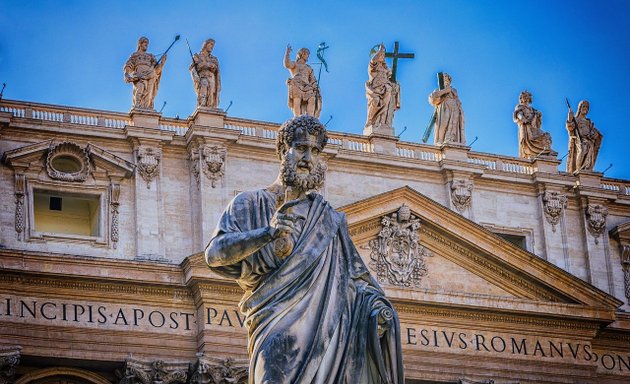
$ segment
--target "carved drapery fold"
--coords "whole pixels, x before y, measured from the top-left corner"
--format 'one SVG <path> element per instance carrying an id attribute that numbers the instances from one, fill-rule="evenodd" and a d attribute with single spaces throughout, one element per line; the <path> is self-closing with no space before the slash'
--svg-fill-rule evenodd
<path id="1" fill-rule="evenodd" d="M 472 201 L 472 197 L 473 183 L 466 179 L 456 179 L 451 182 L 451 199 L 453 204 L 458 211 L 462 212 L 471 205 Z"/>
<path id="2" fill-rule="evenodd" d="M 545 191 L 543 198 L 542 196 L 545 217 L 552 226 L 552 231 L 555 232 L 556 230 L 556 226 L 559 222 L 562 216 L 563 212 L 567 205 L 568 200 L 566 195 L 559 192 L 553 191 Z"/>
<path id="3" fill-rule="evenodd" d="M 15 173 L 15 205 L 16 203 L 15 212 L 15 229 L 19 240 L 23 231 L 25 227 L 24 202 L 24 198 L 26 191 L 26 179 L 24 174 L 19 174 Z"/>
<path id="4" fill-rule="evenodd" d="M 376 239 L 370 240 L 369 245 L 371 250 L 370 259 L 370 265 L 376 272 L 378 281 L 382 283 L 387 282 L 391 284 L 404 287 L 419 286 L 422 278 L 428 273 L 424 258 L 431 255 L 426 249 L 419 245 L 419 236 L 420 220 L 412 214 L 409 207 L 403 204 L 396 213 L 381 218 L 382 227 Z"/>
<path id="5" fill-rule="evenodd" d="M 137 152 L 137 168 L 141 176 L 147 182 L 147 188 L 150 188 L 150 184 L 159 173 L 159 164 L 161 160 L 162 152 L 159 147 L 153 147 L 145 145 L 139 145 Z"/>
<path id="6" fill-rule="evenodd" d="M 189 384 L 247 384 L 248 378 L 249 363 L 247 359 L 238 360 L 230 358 L 223 359 L 206 356 L 203 354 L 198 354 L 198 361 L 193 371 Z"/>
<path id="7" fill-rule="evenodd" d="M 110 199 L 111 219 L 110 238 L 113 244 L 113 248 L 117 248 L 117 244 L 119 240 L 119 216 L 120 194 L 120 184 L 112 184 L 110 187 Z"/>
<path id="8" fill-rule="evenodd" d="M 124 372 L 116 370 L 115 374 L 119 380 L 117 384 L 173 384 L 178 383 L 185 384 L 188 376 L 187 368 L 181 364 L 174 364 L 166 363 L 162 360 L 157 360 L 150 363 L 131 359 L 126 360 Z"/>
<path id="9" fill-rule="evenodd" d="M 587 226 L 589 231 L 594 237 L 595 243 L 598 244 L 599 242 L 599 236 L 603 233 L 606 228 L 606 220 L 608 213 L 608 209 L 604 206 L 600 204 L 588 204 L 585 213 L 587 221 Z"/>
<path id="10" fill-rule="evenodd" d="M 0 384 L 9 384 L 13 383 L 14 379 L 15 371 L 15 367 L 19 364 L 20 360 L 20 356 L 21 346 L 12 346 L 10 347 L 0 347 Z"/>

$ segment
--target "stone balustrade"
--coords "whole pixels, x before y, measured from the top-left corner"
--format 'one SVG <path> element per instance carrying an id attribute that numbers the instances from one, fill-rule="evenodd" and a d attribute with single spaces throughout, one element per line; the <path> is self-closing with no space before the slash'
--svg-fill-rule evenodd
<path id="1" fill-rule="evenodd" d="M 82 126 L 89 126 L 122 129 L 129 125 L 134 125 L 128 113 L 124 113 L 82 108 L 60 106 L 45 104 L 6 100 L 0 101 L 0 112 L 9 113 L 15 118 L 24 119 L 35 119 Z M 532 175 L 537 171 L 534 161 L 515 157 L 468 151 L 467 156 L 468 163 L 482 166 L 491 171 L 527 175 Z M 243 136 L 257 137 L 267 140 L 275 140 L 280 124 L 276 123 L 229 117 L 224 117 L 223 128 L 240 131 Z M 411 160 L 437 162 L 444 158 L 440 148 L 432 145 L 403 142 L 398 141 L 395 145 L 395 156 Z M 368 137 L 363 135 L 329 131 L 329 144 L 343 150 L 360 153 L 375 153 L 374 146 Z M 160 116 L 158 129 L 173 132 L 177 135 L 184 136 L 191 123 L 191 119 L 168 118 Z M 616 193 L 623 197 L 630 196 L 630 181 L 624 180 L 602 178 L 600 186 L 604 190 Z"/>

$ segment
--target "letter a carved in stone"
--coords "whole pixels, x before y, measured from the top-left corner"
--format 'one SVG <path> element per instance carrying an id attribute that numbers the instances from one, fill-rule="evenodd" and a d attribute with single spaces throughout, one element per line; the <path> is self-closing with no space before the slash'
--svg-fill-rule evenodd
<path id="1" fill-rule="evenodd" d="M 397 212 L 382 218 L 382 228 L 377 238 L 370 241 L 371 257 L 370 266 L 376 270 L 378 280 L 383 283 L 387 282 L 391 284 L 404 287 L 419 286 L 422 278 L 428 273 L 424 258 L 430 255 L 426 249 L 419 245 L 418 231 L 420 227 L 420 220 L 411 214 L 410 208 L 403 204 Z"/>
<path id="2" fill-rule="evenodd" d="M 544 212 L 546 218 L 549 223 L 552 224 L 552 229 L 554 233 L 556 229 L 556 226 L 559 222 L 562 216 L 563 211 L 567 204 L 567 196 L 559 192 L 553 191 L 545 191 L 545 192 L 542 198 L 543 202 Z"/>

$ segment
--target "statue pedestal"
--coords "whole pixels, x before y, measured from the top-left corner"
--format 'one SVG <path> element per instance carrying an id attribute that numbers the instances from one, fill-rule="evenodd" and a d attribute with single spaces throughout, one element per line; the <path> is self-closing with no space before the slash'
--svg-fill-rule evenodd
<path id="1" fill-rule="evenodd" d="M 464 162 L 468 163 L 468 153 L 471 148 L 464 145 L 455 144 L 451 143 L 446 143 L 448 144 L 443 144 L 440 148 L 442 155 L 442 160 L 455 161 Z"/>
<path id="2" fill-rule="evenodd" d="M 590 187 L 599 189 L 601 185 L 601 179 L 604 175 L 602 173 L 591 171 L 579 171 L 576 175 L 578 179 L 578 184 L 582 187 Z"/>
<path id="3" fill-rule="evenodd" d="M 558 174 L 557 166 L 562 162 L 554 156 L 539 156 L 538 158 L 534 159 L 533 163 L 533 167 L 535 170 L 535 172 L 547 173 L 552 174 Z"/>
<path id="4" fill-rule="evenodd" d="M 372 146 L 375 153 L 385 154 L 390 155 L 396 155 L 396 146 L 399 140 L 400 139 L 392 135 L 388 135 L 374 133 L 369 136 L 369 141 Z"/>
<path id="5" fill-rule="evenodd" d="M 194 124 L 199 126 L 224 128 L 224 119 L 226 115 L 224 111 L 220 109 L 200 107 L 197 108 L 192 115 L 191 118 Z"/>
<path id="6" fill-rule="evenodd" d="M 394 134 L 394 130 L 393 126 L 381 124 L 376 124 L 378 125 L 371 125 L 365 126 L 363 133 L 366 136 L 370 136 L 374 134 L 376 134 L 384 136 L 395 136 Z"/>
<path id="7" fill-rule="evenodd" d="M 133 108 L 130 112 L 130 116 L 133 126 L 139 127 L 157 129 L 159 128 L 159 122 L 161 115 L 161 113 L 154 111 Z"/>

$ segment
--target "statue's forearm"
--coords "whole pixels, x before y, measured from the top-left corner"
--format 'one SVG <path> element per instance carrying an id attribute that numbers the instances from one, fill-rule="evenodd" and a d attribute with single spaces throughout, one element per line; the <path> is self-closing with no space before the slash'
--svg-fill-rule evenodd
<path id="1" fill-rule="evenodd" d="M 261 248 L 273 240 L 273 229 L 270 227 L 264 227 L 252 231 L 244 232 L 225 233 L 216 237 L 210 242 L 205 251 L 206 262 L 211 267 L 215 267 L 231 265 L 241 261 Z"/>

